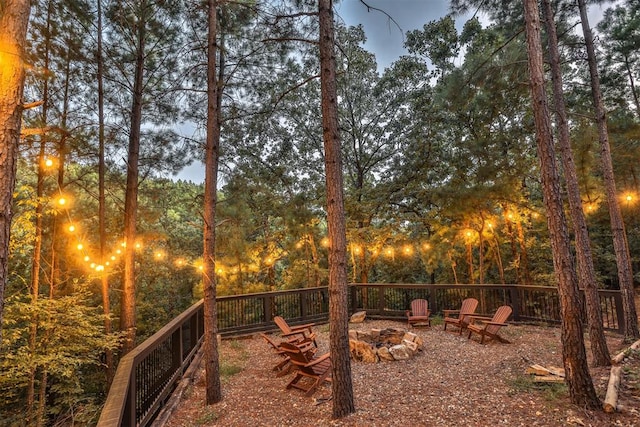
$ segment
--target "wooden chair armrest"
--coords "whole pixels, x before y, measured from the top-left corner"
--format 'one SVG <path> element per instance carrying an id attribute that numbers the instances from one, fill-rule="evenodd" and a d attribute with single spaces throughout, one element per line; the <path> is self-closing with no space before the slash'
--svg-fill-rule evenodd
<path id="1" fill-rule="evenodd" d="M 328 352 L 319 357 L 312 360 L 307 366 L 313 366 L 324 361 L 329 358 L 330 358 L 330 353 Z"/>
<path id="2" fill-rule="evenodd" d="M 475 315 L 469 315 L 468 318 L 472 323 L 475 320 L 477 320 L 485 322 L 491 321 L 493 319 L 492 317 Z"/>
<path id="3" fill-rule="evenodd" d="M 308 339 L 306 340 L 305 340 L 295 344 L 303 353 L 305 353 L 311 350 L 316 348 L 312 340 Z"/>
<path id="4" fill-rule="evenodd" d="M 312 330 L 310 329 L 316 325 L 313 323 L 308 323 L 310 324 L 306 324 L 290 326 L 290 329 L 293 331 L 304 329 L 307 329 Z"/>
<path id="5" fill-rule="evenodd" d="M 297 331 L 293 331 L 286 333 L 281 333 L 282 337 L 286 337 L 298 335 L 301 335 L 306 338 L 307 337 L 306 332 L 306 330 L 301 330 Z"/>
<path id="6" fill-rule="evenodd" d="M 505 323 L 493 322 L 489 321 L 484 323 L 488 324 L 486 325 L 504 326 L 509 326 L 509 325 Z"/>

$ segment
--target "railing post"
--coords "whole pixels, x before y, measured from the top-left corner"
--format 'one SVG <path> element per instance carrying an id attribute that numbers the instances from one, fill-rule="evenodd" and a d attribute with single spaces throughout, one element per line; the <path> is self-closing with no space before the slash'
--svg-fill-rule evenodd
<path id="1" fill-rule="evenodd" d="M 189 322 L 190 328 L 190 344 L 189 353 L 197 344 L 199 339 L 198 328 L 199 327 L 198 323 L 199 315 L 197 311 L 196 313 L 194 313 Z"/>
<path id="2" fill-rule="evenodd" d="M 134 368 L 131 370 L 129 382 L 129 390 L 127 395 L 127 399 L 125 409 L 123 416 L 123 422 L 122 426 L 127 427 L 134 427 L 137 425 L 136 408 L 137 389 L 136 378 L 136 374 L 135 363 Z"/>
<path id="3" fill-rule="evenodd" d="M 264 316 L 265 318 L 263 320 L 265 324 L 269 323 L 273 318 L 272 306 L 273 306 L 272 302 L 273 296 L 271 295 L 266 295 L 262 298 L 263 304 L 263 310 Z"/>
<path id="4" fill-rule="evenodd" d="M 385 300 L 386 288 L 383 284 L 383 286 L 380 286 L 378 294 L 378 305 L 377 303 L 379 315 L 382 315 L 385 311 Z"/>
<path id="5" fill-rule="evenodd" d="M 515 321 L 519 321 L 520 319 L 520 306 L 521 302 L 519 293 L 518 289 L 514 286 L 510 286 L 510 297 L 512 305 L 513 313 L 512 311 L 513 320 Z"/>
<path id="6" fill-rule="evenodd" d="M 353 285 L 349 285 L 350 298 L 349 305 L 349 313 L 352 314 L 352 313 L 356 312 L 357 306 L 357 286 Z"/>
<path id="7" fill-rule="evenodd" d="M 300 314 L 302 318 L 302 319 L 306 319 L 308 311 L 308 292 L 303 291 L 299 293 Z"/>
<path id="8" fill-rule="evenodd" d="M 621 292 L 614 293 L 614 298 L 616 309 L 616 314 L 618 327 L 618 331 L 620 334 L 624 334 L 625 323 L 624 320 L 624 313 L 622 300 L 622 296 Z"/>
<path id="9" fill-rule="evenodd" d="M 182 369 L 183 355 L 182 329 L 182 327 L 178 327 L 174 332 L 171 337 L 172 369 L 172 373 Z"/>
<path id="10" fill-rule="evenodd" d="M 435 288 L 432 284 L 428 284 L 430 285 L 427 285 L 428 293 L 428 299 L 432 314 L 433 313 L 438 313 L 440 312 L 439 307 L 436 296 Z"/>

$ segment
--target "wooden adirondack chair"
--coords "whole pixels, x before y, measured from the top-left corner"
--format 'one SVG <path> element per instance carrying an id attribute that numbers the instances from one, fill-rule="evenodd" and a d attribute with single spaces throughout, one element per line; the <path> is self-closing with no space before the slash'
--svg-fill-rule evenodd
<path id="1" fill-rule="evenodd" d="M 501 342 L 506 343 L 510 343 L 509 341 L 497 335 L 502 326 L 509 326 L 505 323 L 512 313 L 512 307 L 504 305 L 498 308 L 492 318 L 477 316 L 470 316 L 471 321 L 466 328 L 470 331 L 468 336 L 469 340 L 474 332 L 481 336 L 480 344 L 484 343 L 485 336 L 489 339 L 496 339 Z"/>
<path id="2" fill-rule="evenodd" d="M 428 301 L 424 299 L 416 299 L 411 302 L 411 309 L 406 311 L 406 314 L 408 321 L 409 326 L 412 326 L 420 324 L 426 324 L 427 326 L 431 326 L 430 321 L 430 311 L 428 307 Z"/>
<path id="3" fill-rule="evenodd" d="M 300 343 L 306 340 L 312 341 L 317 348 L 316 339 L 316 334 L 312 331 L 313 323 L 293 326 L 289 326 L 285 319 L 280 316 L 275 316 L 274 321 L 281 331 L 282 337 L 289 342 L 294 343 Z"/>
<path id="4" fill-rule="evenodd" d="M 281 361 L 273 367 L 273 371 L 277 371 L 277 377 L 283 376 L 290 372 L 293 368 L 289 358 L 285 351 L 281 349 L 278 343 L 277 343 L 267 335 L 261 332 L 260 335 L 272 348 L 278 355 L 282 357 Z"/>
<path id="5" fill-rule="evenodd" d="M 277 377 L 283 376 L 289 373 L 294 369 L 289 357 L 286 352 L 286 351 L 281 348 L 279 343 L 275 341 L 268 335 L 264 333 L 260 333 L 260 335 L 279 356 L 283 359 L 273 367 L 273 371 L 277 371 Z M 312 357 L 315 353 L 317 349 L 315 346 L 310 346 L 308 357 Z M 307 341 L 303 341 L 303 343 L 307 342 L 310 343 L 312 342 L 308 340 Z"/>
<path id="6" fill-rule="evenodd" d="M 294 378 L 290 381 L 286 387 L 287 389 L 296 388 L 305 392 L 305 396 L 309 397 L 313 395 L 318 387 L 325 381 L 331 382 L 331 365 L 330 352 L 318 357 L 308 357 L 308 346 L 312 345 L 308 342 L 306 345 L 300 346 L 291 343 L 283 342 L 280 346 L 287 354 L 292 364 L 296 369 Z M 311 381 L 303 381 L 303 379 L 307 379 Z"/>
<path id="7" fill-rule="evenodd" d="M 459 328 L 459 335 L 462 335 L 463 330 L 466 329 L 470 321 L 470 317 L 475 311 L 478 305 L 478 300 L 474 298 L 467 298 L 462 301 L 461 308 L 458 310 L 444 310 L 444 330 L 446 331 L 448 324 Z"/>

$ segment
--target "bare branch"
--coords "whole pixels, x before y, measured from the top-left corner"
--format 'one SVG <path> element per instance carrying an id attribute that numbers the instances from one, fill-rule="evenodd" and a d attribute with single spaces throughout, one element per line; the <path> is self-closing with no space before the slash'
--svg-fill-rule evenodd
<path id="1" fill-rule="evenodd" d="M 383 14 L 387 17 L 389 21 L 394 23 L 401 33 L 405 33 L 401 27 L 393 17 L 383 10 L 369 5 L 364 0 L 360 0 L 361 3 L 367 8 L 367 12 L 375 11 L 379 12 Z"/>
<path id="2" fill-rule="evenodd" d="M 283 19 L 292 19 L 300 17 L 313 17 L 318 16 L 318 12 L 301 12 L 297 13 L 288 15 L 279 15 L 275 16 L 275 22 L 277 22 Z"/>
<path id="3" fill-rule="evenodd" d="M 29 103 L 23 104 L 23 109 L 25 110 L 35 108 L 44 104 L 44 101 L 42 100 L 38 101 L 37 101 Z"/>
<path id="4" fill-rule="evenodd" d="M 284 97 L 290 93 L 303 86 L 307 83 L 315 79 L 320 78 L 320 74 L 315 75 L 311 76 L 303 81 L 283 92 L 273 105 L 274 109 Z"/>
<path id="5" fill-rule="evenodd" d="M 290 38 L 287 37 L 283 38 L 271 38 L 263 39 L 262 42 L 278 42 L 291 41 L 295 41 L 312 44 L 312 45 L 316 45 L 320 44 L 316 41 L 300 38 Z"/>

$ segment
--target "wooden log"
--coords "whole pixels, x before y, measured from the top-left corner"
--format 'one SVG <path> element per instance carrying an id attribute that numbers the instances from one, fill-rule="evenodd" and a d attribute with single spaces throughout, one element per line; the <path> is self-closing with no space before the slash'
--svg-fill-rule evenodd
<path id="1" fill-rule="evenodd" d="M 554 375 L 535 375 L 533 379 L 534 382 L 547 382 L 545 383 L 554 382 L 560 383 L 564 382 L 564 378 Z"/>
<path id="2" fill-rule="evenodd" d="M 633 350 L 637 350 L 640 349 L 640 340 L 638 340 L 629 347 L 619 353 L 611 359 L 612 364 L 618 364 L 622 362 L 629 351 Z"/>
<path id="3" fill-rule="evenodd" d="M 543 375 L 541 376 L 549 375 L 551 374 L 550 370 L 549 370 L 543 366 L 537 364 L 533 364 L 526 370 L 526 374 Z"/>
<path id="4" fill-rule="evenodd" d="M 609 413 L 615 412 L 617 408 L 618 392 L 619 387 L 620 383 L 621 366 L 613 366 L 611 369 L 611 373 L 603 406 L 604 412 Z"/>
<path id="5" fill-rule="evenodd" d="M 553 376 L 554 375 L 565 378 L 565 370 L 562 368 L 550 366 L 547 368 Z"/>

